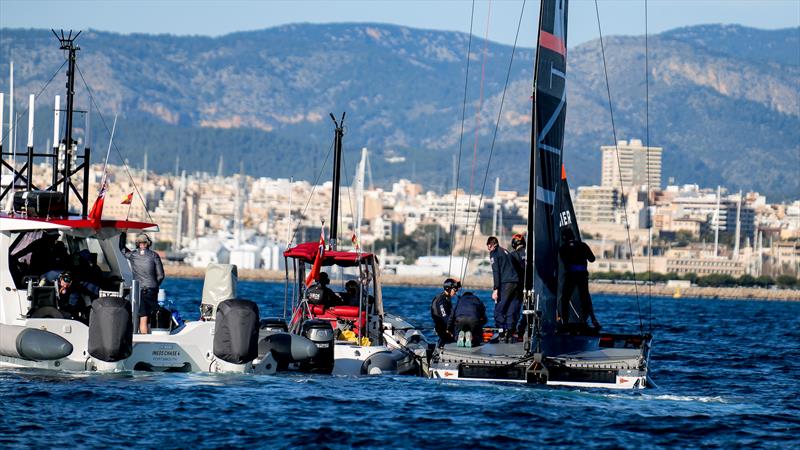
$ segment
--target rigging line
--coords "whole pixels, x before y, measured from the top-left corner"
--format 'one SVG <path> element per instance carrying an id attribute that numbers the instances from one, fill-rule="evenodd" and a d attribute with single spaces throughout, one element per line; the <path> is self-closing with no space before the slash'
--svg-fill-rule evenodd
<path id="1" fill-rule="evenodd" d="M 496 139 L 503 110 L 504 102 L 512 68 L 520 30 L 525 8 L 526 0 L 523 0 L 516 33 L 505 81 L 493 134 L 489 155 L 481 189 L 481 193 L 479 198 L 477 211 L 480 211 L 487 179 L 495 146 Z M 475 226 L 472 231 L 470 242 L 467 251 L 467 257 L 464 265 L 463 278 L 465 278 L 472 247 L 474 242 L 475 232 L 479 225 L 480 215 L 476 212 Z"/>
<path id="2" fill-rule="evenodd" d="M 488 38 L 490 25 L 492 0 L 489 0 L 487 15 L 484 43 L 480 83 L 479 86 L 479 101 L 475 116 L 474 142 L 473 147 L 473 155 L 471 163 L 471 171 L 468 195 L 467 209 L 466 213 L 465 224 L 469 224 L 470 220 L 469 205 L 471 205 L 471 199 L 473 195 L 475 173 L 480 126 L 481 112 L 483 106 L 484 94 L 485 70 L 487 62 L 488 48 Z M 461 275 L 462 280 L 466 273 L 466 264 Z M 476 211 L 476 217 L 479 217 L 479 211 Z M 457 204 L 453 206 L 457 208 Z"/>
<path id="3" fill-rule="evenodd" d="M 351 217 L 354 223 L 354 227 L 353 232 L 357 235 L 356 231 L 355 218 L 355 212 L 353 206 L 353 202 L 352 198 L 353 194 L 352 186 L 349 184 L 349 180 L 347 176 L 347 167 L 345 157 L 345 152 L 343 148 L 342 151 L 341 158 L 344 169 L 345 182 L 347 187 L 348 196 L 347 194 L 348 201 L 350 208 Z M 340 220 L 342 227 L 339 228 L 343 230 L 343 217 Z"/>
<path id="4" fill-rule="evenodd" d="M 645 24 L 645 70 L 646 82 L 645 86 L 646 90 L 646 106 L 645 110 L 646 134 L 645 140 L 647 149 L 647 169 L 646 173 L 647 179 L 647 195 L 648 213 L 647 217 L 648 223 L 648 238 L 649 242 L 648 255 L 648 315 L 649 331 L 652 331 L 652 264 L 651 260 L 652 254 L 652 219 L 650 213 L 652 211 L 649 203 L 651 191 L 650 178 L 650 141 L 649 118 L 649 57 L 648 34 L 648 1 L 644 0 Z"/>
<path id="5" fill-rule="evenodd" d="M 313 184 L 311 192 L 303 209 L 301 212 L 301 216 L 304 216 L 307 209 L 309 205 L 322 174 L 323 173 L 332 150 L 334 145 L 335 140 L 331 144 L 319 172 L 318 172 Z M 290 240 L 287 244 L 287 248 L 289 248 L 293 242 L 301 225 L 301 224 L 298 220 L 298 224 L 295 228 Z"/>
<path id="6" fill-rule="evenodd" d="M 621 167 L 615 123 L 614 119 L 609 79 L 608 74 L 602 33 L 599 12 L 598 2 L 595 0 L 595 5 L 599 36 L 607 93 L 615 150 L 618 168 Z M 632 243 L 630 233 L 630 227 L 627 214 L 627 208 L 624 200 L 625 196 L 621 170 L 618 170 L 621 196 L 623 200 L 622 205 L 628 244 L 631 257 L 631 264 L 634 281 L 634 288 L 636 299 L 637 308 L 640 325 L 640 333 L 643 333 L 643 324 L 640 303 L 638 288 L 636 281 L 636 276 L 635 263 L 633 257 Z"/>
<path id="7" fill-rule="evenodd" d="M 68 60 L 65 60 L 57 70 L 53 74 L 39 91 L 34 97 L 34 103 L 40 96 L 53 80 L 60 72 L 63 67 L 67 64 Z M 28 111 L 28 106 L 25 109 L 17 113 L 13 119 L 15 127 L 14 126 L 15 133 L 18 129 L 18 123 L 20 118 L 25 115 Z M 2 140 L 5 141 L 9 136 L 7 131 Z M 53 145 L 57 147 L 59 143 L 53 143 Z M 13 102 L 13 99 L 10 98 L 10 101 Z M 0 128 L 2 128 L 2 124 L 0 124 Z"/>
<path id="8" fill-rule="evenodd" d="M 112 145 L 123 164 L 123 167 L 133 186 L 137 194 L 142 201 L 144 210 L 149 222 L 154 223 L 151 215 L 147 208 L 147 204 L 145 198 L 140 191 L 118 146 L 113 142 L 113 138 L 109 144 Z M 99 106 L 80 68 L 76 61 L 75 68 L 81 79 L 89 95 L 90 101 L 95 107 L 102 124 L 108 133 L 113 136 L 110 130 Z"/>
<path id="9" fill-rule="evenodd" d="M 452 276 L 452 266 L 453 254 L 455 250 L 456 238 L 456 219 L 460 172 L 460 168 L 462 153 L 467 95 L 469 80 L 469 73 L 471 54 L 471 44 L 473 33 L 474 14 L 475 4 L 475 0 L 472 0 L 472 6 L 470 24 L 470 30 L 468 42 L 468 48 L 466 62 L 466 72 L 464 82 L 464 92 L 462 104 L 462 113 L 456 169 L 456 176 L 454 190 L 454 199 L 453 218 L 450 228 L 450 254 L 448 266 L 448 278 Z"/>

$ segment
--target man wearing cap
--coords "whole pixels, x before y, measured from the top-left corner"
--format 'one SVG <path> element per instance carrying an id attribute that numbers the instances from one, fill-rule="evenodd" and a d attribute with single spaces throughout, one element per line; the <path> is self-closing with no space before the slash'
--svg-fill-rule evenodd
<path id="1" fill-rule="evenodd" d="M 58 309 L 67 316 L 74 319 L 84 321 L 88 321 L 88 309 L 82 295 L 86 295 L 93 299 L 99 295 L 99 288 L 91 283 L 77 281 L 71 271 L 61 271 L 53 270 L 44 274 L 39 281 L 39 285 L 45 285 L 52 282 L 56 288 L 56 296 Z"/>
<path id="2" fill-rule="evenodd" d="M 499 240 L 494 236 L 490 236 L 487 240 L 487 249 L 489 253 L 493 276 L 493 287 L 492 298 L 495 302 L 494 315 L 496 328 L 500 329 L 500 338 L 510 341 L 514 325 L 510 311 L 513 302 L 517 294 L 519 278 L 509 251 L 499 246 Z"/>
<path id="3" fill-rule="evenodd" d="M 345 284 L 345 292 L 339 294 L 342 300 L 342 303 L 347 306 L 359 306 L 360 302 L 359 283 L 355 280 L 348 280 Z"/>
<path id="4" fill-rule="evenodd" d="M 158 254 L 150 249 L 151 239 L 144 233 L 140 233 L 135 240 L 137 250 L 131 251 L 125 245 L 125 235 L 120 236 L 120 249 L 129 261 L 134 279 L 138 281 L 140 286 L 140 305 L 138 313 L 139 319 L 139 333 L 150 334 L 149 317 L 158 307 L 157 299 L 159 287 L 165 277 L 162 263 Z"/>
<path id="5" fill-rule="evenodd" d="M 431 306 L 431 318 L 433 319 L 435 330 L 439 338 L 437 347 L 442 348 L 445 344 L 454 342 L 452 329 L 448 328 L 452 311 L 452 299 L 460 288 L 461 283 L 452 278 L 448 278 L 443 283 L 443 291 L 438 294 L 432 301 Z"/>

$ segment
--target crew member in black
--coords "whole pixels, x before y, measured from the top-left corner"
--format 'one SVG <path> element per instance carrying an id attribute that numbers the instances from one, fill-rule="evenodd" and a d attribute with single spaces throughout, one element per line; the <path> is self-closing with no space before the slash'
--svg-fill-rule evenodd
<path id="1" fill-rule="evenodd" d="M 496 237 L 492 236 L 487 239 L 487 248 L 489 253 L 493 275 L 493 288 L 492 297 L 495 302 L 494 314 L 495 322 L 495 326 L 501 330 L 501 337 L 505 339 L 507 335 L 513 333 L 514 323 L 511 309 L 517 294 L 519 282 L 518 274 L 510 253 L 505 249 L 499 246 L 499 243 Z"/>
<path id="2" fill-rule="evenodd" d="M 78 282 L 70 271 L 50 271 L 41 277 L 40 282 L 40 286 L 50 282 L 56 286 L 56 296 L 58 307 L 67 318 L 71 318 L 88 323 L 89 313 L 89 309 L 82 295 L 86 295 L 93 299 L 99 295 L 99 288 L 91 283 L 83 282 Z"/>
<path id="3" fill-rule="evenodd" d="M 341 300 L 338 295 L 331 290 L 328 286 L 330 283 L 329 275 L 325 272 L 321 272 L 316 283 L 315 283 L 306 290 L 306 295 L 310 303 L 321 305 L 328 307 L 336 306 L 341 304 Z"/>
<path id="4" fill-rule="evenodd" d="M 345 283 L 345 292 L 339 294 L 342 300 L 342 303 L 347 306 L 359 306 L 359 286 L 357 280 L 350 280 Z"/>
<path id="5" fill-rule="evenodd" d="M 460 282 L 448 277 L 443 284 L 443 291 L 438 294 L 432 301 L 431 306 L 431 317 L 434 323 L 435 330 L 439 338 L 437 347 L 441 348 L 448 343 L 454 342 L 453 331 L 448 325 L 452 311 L 452 299 L 461 287 Z"/>
<path id="6" fill-rule="evenodd" d="M 465 292 L 458 300 L 449 320 L 448 329 L 458 332 L 458 345 L 468 347 L 477 346 L 481 344 L 483 336 L 482 335 L 483 326 L 487 323 L 486 310 L 485 305 L 471 292 Z"/>
<path id="7" fill-rule="evenodd" d="M 595 262 L 595 257 L 589 246 L 581 241 L 577 240 L 571 229 L 567 229 L 562 232 L 562 244 L 559 249 L 559 254 L 565 267 L 565 276 L 560 300 L 561 308 L 560 320 L 562 324 L 568 324 L 570 315 L 570 300 L 576 288 L 580 301 L 579 323 L 586 323 L 588 315 L 594 327 L 599 329 L 600 325 L 595 315 L 588 286 L 588 277 L 587 262 Z"/>
<path id="8" fill-rule="evenodd" d="M 510 254 L 519 279 L 518 288 L 514 300 L 509 309 L 509 311 L 512 316 L 512 322 L 514 325 L 510 330 L 517 330 L 517 336 L 523 336 L 526 329 L 526 318 L 523 316 L 520 321 L 520 311 L 523 301 L 525 273 L 526 243 L 523 234 L 516 234 L 512 237 Z M 507 332 L 507 341 L 512 339 Z"/>

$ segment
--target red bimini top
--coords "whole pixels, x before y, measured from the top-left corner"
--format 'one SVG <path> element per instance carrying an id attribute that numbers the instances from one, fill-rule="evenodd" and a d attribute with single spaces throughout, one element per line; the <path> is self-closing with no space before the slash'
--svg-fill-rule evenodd
<path id="1" fill-rule="evenodd" d="M 355 266 L 362 262 L 369 263 L 374 259 L 374 254 L 363 252 L 362 253 L 347 251 L 341 251 L 325 250 L 322 265 L 327 266 L 335 265 L 345 267 Z M 317 254 L 319 246 L 319 242 L 308 242 L 301 243 L 285 251 L 284 256 L 290 258 L 294 258 L 309 264 L 313 264 Z"/>
<path id="2" fill-rule="evenodd" d="M 99 226 L 90 219 L 74 216 L 68 217 L 46 218 L 28 217 L 3 213 L 0 213 L 0 231 L 19 231 L 43 229 L 68 230 L 90 230 L 94 229 L 119 230 L 121 231 L 131 229 L 149 231 L 158 231 L 158 225 L 151 223 L 124 220 L 101 220 Z"/>

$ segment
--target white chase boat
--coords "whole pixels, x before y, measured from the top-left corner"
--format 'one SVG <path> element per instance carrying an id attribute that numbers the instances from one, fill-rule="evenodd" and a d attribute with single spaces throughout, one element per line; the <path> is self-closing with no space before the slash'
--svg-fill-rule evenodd
<path id="1" fill-rule="evenodd" d="M 380 278 L 380 267 L 375 254 L 359 251 L 336 251 L 340 174 L 344 113 L 340 122 L 331 114 L 335 125 L 333 187 L 331 217 L 330 246 L 325 245 L 324 232 L 319 242 L 302 243 L 285 250 L 286 265 L 287 293 L 292 291 L 289 324 L 283 323 L 291 333 L 311 339 L 319 348 L 319 354 L 311 361 L 292 365 L 296 370 L 343 375 L 359 375 L 389 373 L 420 375 L 424 369 L 431 350 L 422 333 L 402 318 L 384 312 Z M 318 279 L 322 267 L 335 267 L 341 273 L 347 272 L 358 285 L 357 294 L 346 304 L 325 304 L 308 296 L 308 285 Z M 289 270 L 291 266 L 293 279 L 290 286 Z"/>
<path id="2" fill-rule="evenodd" d="M 56 97 L 54 136 L 55 148 L 37 152 L 33 147 L 33 98 L 29 112 L 29 134 L 27 152 L 15 153 L 8 140 L 0 141 L 3 167 L 13 174 L 8 183 L 0 187 L 0 205 L 7 206 L 0 214 L 0 367 L 22 367 L 74 371 L 122 371 L 135 370 L 181 372 L 239 372 L 274 373 L 277 369 L 276 357 L 300 361 L 317 355 L 317 347 L 304 337 L 286 335 L 282 345 L 275 345 L 259 353 L 258 341 L 273 332 L 262 326 L 255 303 L 236 298 L 236 267 L 224 265 L 211 266 L 207 272 L 202 296 L 200 320 L 171 325 L 169 319 L 151 334 L 136 334 L 139 291 L 127 261 L 120 250 L 120 236 L 127 231 L 158 231 L 156 224 L 122 220 L 101 219 L 104 188 L 91 210 L 87 212 L 90 149 L 86 146 L 81 154 L 72 134 L 73 98 L 77 35 L 65 37 L 62 31 L 59 41 L 68 58 L 68 82 L 65 137 L 59 140 L 59 103 Z M 71 272 L 77 293 L 66 301 L 54 285 L 46 282 L 49 273 L 63 273 L 64 269 Z M 39 187 L 33 183 L 32 169 L 36 158 L 51 161 L 53 166 L 52 185 Z M 82 211 L 70 214 L 70 193 L 74 193 Z M 82 190 L 73 181 L 74 175 L 83 176 Z M 11 162 L 25 159 L 21 168 Z"/>

